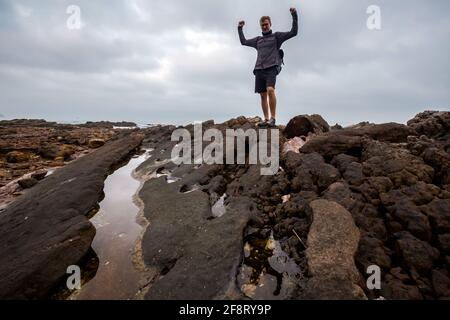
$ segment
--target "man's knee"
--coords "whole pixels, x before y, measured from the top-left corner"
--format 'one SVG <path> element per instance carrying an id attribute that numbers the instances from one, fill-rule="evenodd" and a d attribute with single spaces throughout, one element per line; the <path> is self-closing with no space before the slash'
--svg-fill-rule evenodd
<path id="1" fill-rule="evenodd" d="M 267 94 L 270 96 L 274 96 L 275 94 L 275 89 L 272 87 L 267 87 Z"/>
<path id="2" fill-rule="evenodd" d="M 268 93 L 269 92 L 262 92 L 261 94 L 260 92 L 261 99 L 267 99 Z"/>

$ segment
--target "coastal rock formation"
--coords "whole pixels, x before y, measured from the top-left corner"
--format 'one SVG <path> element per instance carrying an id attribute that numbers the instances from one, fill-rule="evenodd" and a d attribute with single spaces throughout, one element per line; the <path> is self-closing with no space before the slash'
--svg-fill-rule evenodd
<path id="1" fill-rule="evenodd" d="M 335 202 L 324 200 L 316 200 L 309 203 L 313 212 L 313 221 L 308 236 L 306 253 L 308 261 L 308 271 L 311 278 L 308 282 L 303 294 L 303 298 L 310 299 L 365 299 L 364 291 L 357 285 L 360 280 L 358 271 L 355 265 L 354 257 L 359 243 L 360 235 L 359 230 L 356 226 L 350 213 L 340 205 Z"/>
<path id="2" fill-rule="evenodd" d="M 0 238 L 4 244 L 0 257 L 1 297 L 42 298 L 60 281 L 64 266 L 81 261 L 95 233 L 85 216 L 97 203 L 107 171 L 133 148 L 139 145 L 152 150 L 152 156 L 136 168 L 136 175 L 143 181 L 138 196 L 143 205 L 143 217 L 148 221 L 138 246 L 144 267 L 154 270 L 156 276 L 142 285 L 144 299 L 305 299 L 450 299 L 450 151 L 449 144 L 450 112 L 429 112 L 420 113 L 406 125 L 393 123 L 379 124 L 362 123 L 348 128 L 331 127 L 319 116 L 297 116 L 280 133 L 279 169 L 274 175 L 262 176 L 260 164 L 176 164 L 171 160 L 176 141 L 170 141 L 174 129 L 185 129 L 203 149 L 209 144 L 194 136 L 194 126 L 154 126 L 130 131 L 43 179 L 1 213 Z M 222 123 L 207 121 L 202 124 L 202 130 L 257 129 L 258 118 L 239 117 Z M 368 271 L 373 266 L 380 267 L 381 289 L 367 288 Z M 33 158 L 39 148 L 5 148 L 5 155 L 12 151 L 24 152 Z M 43 268 L 44 263 L 56 260 L 50 269 Z M 257 141 L 269 145 L 258 132 Z M 244 142 L 247 152 L 252 148 L 248 139 Z M 27 161 L 7 164 L 21 167 Z M 225 152 L 237 152 L 235 144 Z M 70 143 L 66 136 L 61 145 Z M 37 286 L 47 289 L 38 293 Z"/>
<path id="3" fill-rule="evenodd" d="M 79 264 L 88 252 L 95 234 L 95 229 L 89 221 L 88 216 L 95 210 L 103 192 L 103 182 L 109 171 L 123 160 L 140 145 L 144 136 L 128 134 L 111 141 L 97 151 L 79 159 L 52 174 L 7 207 L 0 215 L 0 284 L 0 299 L 36 299 L 48 297 L 64 277 L 68 266 Z"/>
<path id="4" fill-rule="evenodd" d="M 446 298 L 450 293 L 447 286 L 439 286 L 433 278 L 439 277 L 444 283 L 448 283 L 449 262 L 446 241 L 449 232 L 448 225 L 450 197 L 448 183 L 448 167 L 450 163 L 447 142 L 449 131 L 449 112 L 426 112 L 417 116 L 405 126 L 396 124 L 374 125 L 369 124 L 355 128 L 335 130 L 325 134 L 312 137 L 300 150 L 301 153 L 310 154 L 319 153 L 328 162 L 338 169 L 342 179 L 332 185 L 322 194 L 324 198 L 338 202 L 351 212 L 361 233 L 361 237 L 355 259 L 361 275 L 367 278 L 367 268 L 372 265 L 378 265 L 382 271 L 382 285 L 380 291 L 364 289 L 368 298 L 375 298 L 380 295 L 388 299 L 423 299 Z"/>
<path id="5" fill-rule="evenodd" d="M 308 134 L 313 133 L 317 134 L 327 132 L 330 130 L 330 127 L 326 121 L 319 115 L 301 115 L 293 118 L 289 122 L 284 130 L 284 133 L 287 139 L 290 139 L 295 137 L 308 136 Z"/>
<path id="6" fill-rule="evenodd" d="M 92 149 L 100 146 L 121 132 L 121 129 L 114 129 L 113 123 L 88 123 L 88 125 L 82 125 L 60 124 L 43 120 L 36 120 L 19 119 L 15 120 L 0 120 L 0 210 L 24 192 L 18 181 L 30 173 L 44 169 L 61 166 L 93 151 Z M 125 126 L 134 123 L 116 123 Z"/>

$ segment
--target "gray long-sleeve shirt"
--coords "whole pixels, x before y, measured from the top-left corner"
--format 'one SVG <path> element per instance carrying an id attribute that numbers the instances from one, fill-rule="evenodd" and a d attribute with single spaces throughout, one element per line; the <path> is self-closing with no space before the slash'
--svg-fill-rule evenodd
<path id="1" fill-rule="evenodd" d="M 297 35 L 298 31 L 298 16 L 295 11 L 292 15 L 293 20 L 292 25 L 292 29 L 288 32 L 278 32 L 266 34 L 247 40 L 244 35 L 242 27 L 238 27 L 239 38 L 242 45 L 252 47 L 257 50 L 257 59 L 254 70 L 265 69 L 276 65 L 281 66 L 281 58 L 279 54 L 279 50 L 283 42 Z"/>

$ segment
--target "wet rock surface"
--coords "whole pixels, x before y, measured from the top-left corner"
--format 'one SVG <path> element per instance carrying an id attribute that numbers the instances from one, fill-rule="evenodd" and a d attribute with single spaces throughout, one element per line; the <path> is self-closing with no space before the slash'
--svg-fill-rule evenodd
<path id="1" fill-rule="evenodd" d="M 386 299 L 449 299 L 450 241 L 449 112 L 426 112 L 418 115 L 406 125 L 392 123 L 382 124 L 363 123 L 347 128 L 329 127 L 323 119 L 316 116 L 299 116 L 280 131 L 280 168 L 273 176 L 261 176 L 260 165 L 240 164 L 176 164 L 171 161 L 173 147 L 178 143 L 170 139 L 175 126 L 156 126 L 138 131 L 145 136 L 141 146 L 153 149 L 152 156 L 135 169 L 143 184 L 138 194 L 143 206 L 143 215 L 147 223 L 139 248 L 143 265 L 157 275 L 143 286 L 144 299 L 375 299 L 381 296 Z M 239 117 L 220 124 L 209 121 L 203 123 L 203 130 L 214 128 L 222 132 L 228 129 L 255 129 L 259 119 Z M 84 252 L 93 234 L 89 226 L 71 211 L 64 223 L 76 230 L 86 230 L 77 252 Z M 374 265 L 381 269 L 381 289 L 369 290 L 366 285 L 368 267 Z M 77 195 L 66 196 L 73 206 L 80 201 Z M 37 190 L 51 176 L 44 179 L 29 191 Z M 193 137 L 194 125 L 183 126 Z M 42 230 L 42 244 L 50 240 Z M 25 244 L 19 243 L 13 248 L 17 250 Z M 210 143 L 200 141 L 204 149 Z M 11 238 L 14 232 L 4 228 Z M 26 195 L 30 202 L 35 197 Z"/>
<path id="2" fill-rule="evenodd" d="M 84 155 L 89 153 L 117 135 L 123 130 L 115 129 L 115 125 L 122 127 L 131 126 L 136 124 L 130 123 L 90 122 L 78 125 L 62 124 L 40 120 L 16 119 L 18 120 L 0 120 L 0 209 L 4 207 L 18 196 L 22 194 L 22 190 L 32 186 L 28 182 L 25 186 L 17 182 L 24 175 L 44 169 L 61 167 L 70 162 Z"/>
<path id="3" fill-rule="evenodd" d="M 79 265 L 88 254 L 95 231 L 87 216 L 96 208 L 103 191 L 103 182 L 109 172 L 141 144 L 143 136 L 129 133 L 117 137 L 98 150 L 67 165 L 44 179 L 0 213 L 0 299 L 36 299 L 49 297 L 66 273 L 67 267 L 71 265 Z"/>

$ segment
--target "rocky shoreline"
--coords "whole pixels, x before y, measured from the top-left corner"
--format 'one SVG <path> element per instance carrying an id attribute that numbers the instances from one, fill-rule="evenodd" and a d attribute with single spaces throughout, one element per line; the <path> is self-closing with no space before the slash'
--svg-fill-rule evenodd
<path id="1" fill-rule="evenodd" d="M 152 148 L 152 156 L 135 170 L 144 181 L 138 195 L 143 206 L 143 215 L 149 222 L 141 240 L 142 264 L 157 274 L 142 287 L 144 299 L 379 299 L 450 299 L 450 112 L 427 112 L 417 115 L 405 125 L 393 123 L 379 124 L 362 123 L 348 128 L 332 127 L 319 115 L 299 115 L 280 130 L 280 170 L 274 176 L 261 176 L 259 165 L 176 165 L 170 161 L 172 148 L 177 144 L 170 139 L 175 126 L 157 126 L 113 134 L 99 129 L 109 141 L 103 146 L 63 167 L 34 186 L 0 213 L 0 298 L 44 299 L 64 278 L 67 265 L 80 263 L 86 256 L 95 233 L 88 220 L 101 197 L 103 181 L 110 170 L 137 147 Z M 255 128 L 258 120 L 241 117 L 219 124 L 209 121 L 203 123 L 203 130 L 214 128 L 219 130 Z M 366 285 L 368 267 L 373 265 L 381 268 L 381 290 L 369 290 Z M 27 148 L 23 145 L 22 152 L 38 152 Z M 193 134 L 193 125 L 184 127 Z M 61 129 L 80 132 L 78 128 Z M 0 130 L 6 130 L 0 121 Z"/>
<path id="2" fill-rule="evenodd" d="M 101 146 L 121 131 L 114 127 L 136 127 L 136 123 L 128 122 L 122 122 L 116 123 L 104 121 L 100 122 L 89 122 L 77 125 L 63 124 L 41 120 L 16 119 L 0 121 L 0 209 L 4 208 L 9 203 L 22 194 L 29 188 L 35 185 L 50 172 L 80 157 L 90 153 Z"/>

